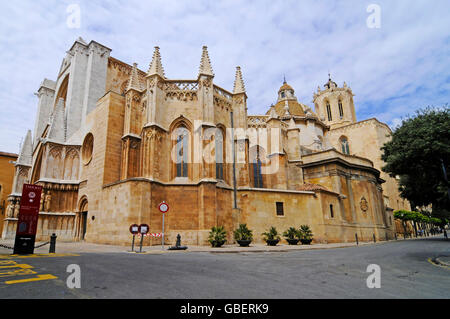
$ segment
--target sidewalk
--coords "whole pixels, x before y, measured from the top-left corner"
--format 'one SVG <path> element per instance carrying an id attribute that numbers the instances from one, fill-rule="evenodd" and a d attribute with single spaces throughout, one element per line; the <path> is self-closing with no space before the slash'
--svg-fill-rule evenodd
<path id="1" fill-rule="evenodd" d="M 276 246 L 268 246 L 264 244 L 251 244 L 250 247 L 240 247 L 236 244 L 228 245 L 218 248 L 213 248 L 209 246 L 188 246 L 188 250 L 168 250 L 169 245 L 166 245 L 163 251 L 161 246 L 143 246 L 142 251 L 146 253 L 181 253 L 198 252 L 221 253 L 234 253 L 257 252 L 284 252 L 298 250 L 303 250 L 326 249 L 352 247 L 357 246 L 354 241 L 349 243 L 316 244 L 308 245 L 297 245 L 279 244 Z M 131 244 L 127 246 L 104 245 L 82 242 L 56 242 L 56 253 L 131 253 Z M 35 253 L 42 254 L 48 253 L 50 245 L 46 245 L 35 249 Z M 14 246 L 14 240 L 6 240 L 0 239 L 0 244 L 12 247 Z M 382 244 L 387 241 L 375 242 L 360 242 L 359 246 Z M 12 254 L 12 250 L 6 248 L 0 247 L 0 254 Z M 139 251 L 139 245 L 135 245 L 134 252 Z M 36 242 L 35 247 L 41 244 L 45 242 Z M 391 240 L 391 242 L 396 240 Z"/>

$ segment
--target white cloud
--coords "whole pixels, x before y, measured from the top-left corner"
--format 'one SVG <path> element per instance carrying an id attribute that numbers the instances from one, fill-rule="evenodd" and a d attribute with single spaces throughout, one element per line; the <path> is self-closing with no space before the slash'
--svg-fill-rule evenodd
<path id="1" fill-rule="evenodd" d="M 247 90 L 249 113 L 264 113 L 269 105 L 274 102 L 284 74 L 302 102 L 311 105 L 312 93 L 326 82 L 328 69 L 339 86 L 345 81 L 354 91 L 358 120 L 375 116 L 389 124 L 420 107 L 431 105 L 441 105 L 448 102 L 450 71 L 450 23 L 448 16 L 450 5 L 448 1 L 394 1 L 376 1 L 381 7 L 381 29 L 370 29 L 366 27 L 367 7 L 372 1 L 274 1 L 262 0 L 196 1 L 157 1 L 31 1 L 1 2 L 0 7 L 0 84 L 0 150 L 15 152 L 22 137 L 28 128 L 33 128 L 38 99 L 33 95 L 43 78 L 55 79 L 62 59 L 74 40 L 80 35 L 88 41 L 93 39 L 113 49 L 112 56 L 129 63 L 138 62 L 140 68 L 147 70 L 155 44 L 160 46 L 166 75 L 171 78 L 196 78 L 202 45 L 207 45 L 215 74 L 215 83 L 229 90 L 233 87 L 235 66 L 241 65 Z M 72 3 L 79 3 L 81 10 L 81 29 L 69 29 L 66 24 L 68 14 L 65 9 Z"/>

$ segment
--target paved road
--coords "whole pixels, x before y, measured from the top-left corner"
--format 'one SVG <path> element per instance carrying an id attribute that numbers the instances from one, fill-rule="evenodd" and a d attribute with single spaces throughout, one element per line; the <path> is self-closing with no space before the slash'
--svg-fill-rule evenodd
<path id="1" fill-rule="evenodd" d="M 178 253 L 150 254 L 114 253 L 86 253 L 75 256 L 36 257 L 30 258 L 10 258 L 5 255 L 0 255 L 0 298 L 430 298 L 450 298 L 450 268 L 434 265 L 427 259 L 442 256 L 450 256 L 450 241 L 437 237 L 423 239 L 392 242 L 376 245 L 322 250 L 258 253 Z M 369 264 L 378 264 L 381 268 L 381 288 L 368 289 L 366 285 L 366 269 Z M 79 264 L 81 271 L 81 289 L 69 289 L 66 285 L 67 274 L 66 267 L 70 264 Z M 47 275 L 44 280 L 21 282 L 16 280 L 39 278 L 38 275 Z M 12 268 L 24 272 L 32 270 L 34 274 L 11 273 Z"/>

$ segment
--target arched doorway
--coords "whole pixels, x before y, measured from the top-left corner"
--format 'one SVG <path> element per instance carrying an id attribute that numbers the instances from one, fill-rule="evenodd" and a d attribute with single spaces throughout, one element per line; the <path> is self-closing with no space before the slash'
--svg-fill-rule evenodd
<path id="1" fill-rule="evenodd" d="M 79 217 L 79 233 L 78 235 L 80 240 L 84 240 L 85 238 L 87 227 L 88 206 L 88 201 L 86 197 L 83 197 L 80 202 Z"/>

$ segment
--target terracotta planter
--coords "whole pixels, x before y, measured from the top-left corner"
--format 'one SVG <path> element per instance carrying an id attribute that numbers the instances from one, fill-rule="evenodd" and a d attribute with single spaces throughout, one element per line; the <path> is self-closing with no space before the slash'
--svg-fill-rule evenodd
<path id="1" fill-rule="evenodd" d="M 249 247 L 249 246 L 251 242 L 251 240 L 237 240 L 237 243 L 242 247 Z"/>

